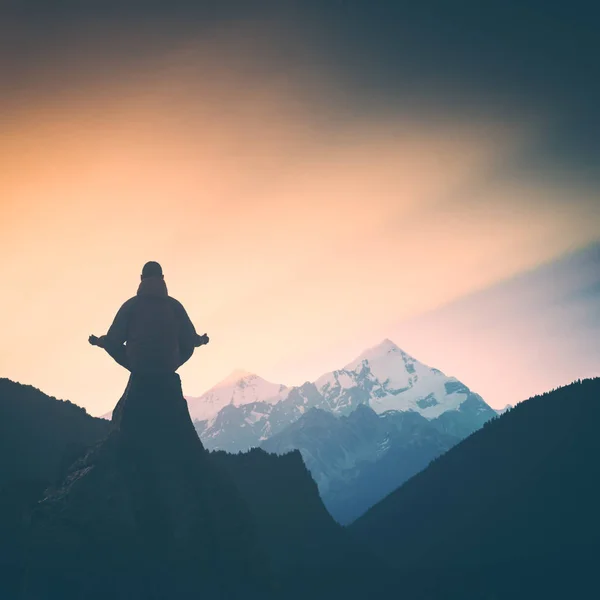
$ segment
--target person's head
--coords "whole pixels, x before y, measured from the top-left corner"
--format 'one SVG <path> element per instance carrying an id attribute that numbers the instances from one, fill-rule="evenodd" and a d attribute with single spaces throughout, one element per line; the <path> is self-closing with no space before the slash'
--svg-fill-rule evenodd
<path id="1" fill-rule="evenodd" d="M 164 278 L 161 265 L 157 262 L 151 261 L 145 264 L 142 270 L 141 277 L 142 280 L 152 277 L 157 277 Z"/>

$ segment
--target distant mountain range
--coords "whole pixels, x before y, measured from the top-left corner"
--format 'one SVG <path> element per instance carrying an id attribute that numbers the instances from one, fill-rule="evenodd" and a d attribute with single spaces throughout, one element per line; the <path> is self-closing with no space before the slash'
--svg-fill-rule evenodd
<path id="1" fill-rule="evenodd" d="M 457 442 L 479 428 L 497 413 L 461 382 L 421 363 L 388 339 L 369 349 L 343 368 L 324 375 L 314 382 L 291 388 L 267 382 L 256 375 L 244 373 L 227 379 L 199 398 L 188 399 L 191 413 L 206 417 L 195 421 L 195 426 L 205 446 L 210 449 L 237 453 L 258 446 L 280 455 L 298 448 L 315 480 L 325 503 L 335 518 L 342 523 L 349 522 Z"/>
<path id="2" fill-rule="evenodd" d="M 204 415 L 203 419 L 195 418 L 197 429 L 207 447 L 235 452 L 257 446 L 299 419 L 313 407 L 338 416 L 347 416 L 360 405 L 367 405 L 378 415 L 391 411 L 402 412 L 411 411 L 419 414 L 428 420 L 440 419 L 440 427 L 460 437 L 472 432 L 497 413 L 456 378 L 446 376 L 440 371 L 425 365 L 409 355 L 388 339 L 370 349 L 343 368 L 324 375 L 314 382 L 291 388 L 268 382 L 254 374 L 243 373 L 237 378 L 234 374 L 198 398 L 188 398 L 191 415 Z"/>
<path id="3" fill-rule="evenodd" d="M 264 442 L 261 447 L 279 455 L 299 449 L 306 464 L 317 484 L 322 498 L 330 513 L 342 524 L 350 523 L 412 476 L 427 466 L 429 462 L 456 444 L 461 438 L 442 432 L 420 414 L 410 411 L 403 412 L 391 411 L 378 415 L 366 404 L 361 404 L 348 416 L 337 417 L 331 413 L 315 408 L 311 409 L 297 421 Z"/>

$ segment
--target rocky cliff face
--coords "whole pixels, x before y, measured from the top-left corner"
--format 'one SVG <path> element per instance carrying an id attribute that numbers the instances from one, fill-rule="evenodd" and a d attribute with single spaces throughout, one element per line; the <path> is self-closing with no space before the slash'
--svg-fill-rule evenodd
<path id="1" fill-rule="evenodd" d="M 194 430 L 177 375 L 149 377 L 132 377 L 114 413 L 111 431 L 106 439 L 94 446 L 72 466 L 62 483 L 49 491 L 32 515 L 29 538 L 28 568 L 23 597 L 29 599 L 71 598 L 141 600 L 194 597 L 215 598 L 268 597 L 266 564 L 256 539 L 252 518 L 236 487 L 214 466 Z"/>

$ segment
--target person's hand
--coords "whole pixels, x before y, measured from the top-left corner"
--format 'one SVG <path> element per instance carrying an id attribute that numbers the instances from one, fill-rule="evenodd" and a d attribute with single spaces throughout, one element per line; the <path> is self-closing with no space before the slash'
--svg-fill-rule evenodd
<path id="1" fill-rule="evenodd" d="M 208 344 L 209 342 L 209 338 L 205 332 L 204 334 L 200 335 L 197 336 L 196 343 L 196 347 L 197 347 Z"/>
<path id="2" fill-rule="evenodd" d="M 88 339 L 89 343 L 94 346 L 100 346 L 100 340 L 97 336 L 93 335 L 90 335 Z"/>

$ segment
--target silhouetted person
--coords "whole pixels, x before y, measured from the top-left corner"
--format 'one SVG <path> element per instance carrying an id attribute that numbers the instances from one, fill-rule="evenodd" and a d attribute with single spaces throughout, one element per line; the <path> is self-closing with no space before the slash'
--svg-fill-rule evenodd
<path id="1" fill-rule="evenodd" d="M 89 338 L 90 344 L 102 347 L 119 364 L 134 373 L 173 373 L 192 356 L 195 348 L 208 343 L 209 339 L 206 334 L 198 335 L 182 304 L 175 299 L 169 296 L 161 267 L 157 262 L 151 261 L 144 265 L 137 295 L 125 302 L 118 312 L 107 334 L 98 338 L 93 334 Z"/>

